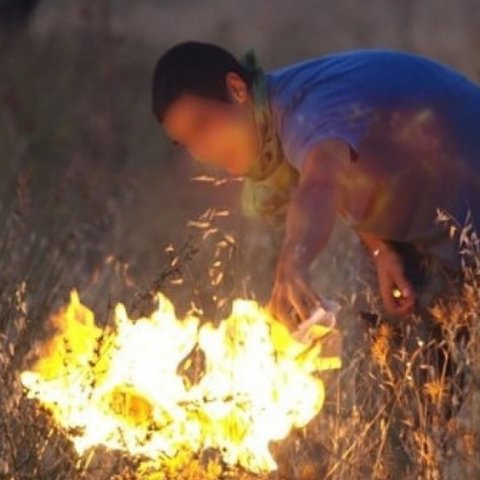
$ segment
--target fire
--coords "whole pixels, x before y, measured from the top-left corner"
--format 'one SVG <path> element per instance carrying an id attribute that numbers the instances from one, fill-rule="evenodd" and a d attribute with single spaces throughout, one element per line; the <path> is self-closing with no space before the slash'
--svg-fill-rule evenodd
<path id="1" fill-rule="evenodd" d="M 321 409 L 324 399 L 324 386 L 317 373 L 325 369 L 338 368 L 341 361 L 337 357 L 321 358 L 321 342 L 306 345 L 295 340 L 286 328 L 269 315 L 267 311 L 254 301 L 235 300 L 229 317 L 215 327 L 211 323 L 201 324 L 195 316 L 177 319 L 171 302 L 164 295 L 158 294 L 158 307 L 149 318 L 130 320 L 123 304 L 115 307 L 114 325 L 103 329 L 96 325 L 93 313 L 81 303 L 77 294 L 73 292 L 68 306 L 55 315 L 52 320 L 58 332 L 51 340 L 38 346 L 38 359 L 31 370 L 21 373 L 21 380 L 32 398 L 36 398 L 49 408 L 58 424 L 65 428 L 79 454 L 96 445 L 123 450 L 150 458 L 171 457 L 183 451 L 198 452 L 207 448 L 219 449 L 226 464 L 237 464 L 253 472 L 271 471 L 277 467 L 268 448 L 269 441 L 284 439 L 293 428 L 306 425 Z M 191 358 L 201 356 L 201 374 L 194 378 L 187 373 L 197 364 Z M 325 327 L 319 327 L 318 336 L 326 334 Z"/>

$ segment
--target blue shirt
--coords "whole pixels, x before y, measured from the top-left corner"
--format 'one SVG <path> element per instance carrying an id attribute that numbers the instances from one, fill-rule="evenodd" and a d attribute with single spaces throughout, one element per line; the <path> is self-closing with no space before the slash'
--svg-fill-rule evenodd
<path id="1" fill-rule="evenodd" d="M 308 60 L 267 73 L 267 85 L 275 124 L 287 161 L 300 171 L 306 157 L 318 143 L 330 139 L 341 139 L 352 148 L 352 163 L 348 178 L 337 178 L 341 199 L 340 213 L 356 228 L 388 240 L 413 243 L 428 250 L 453 265 L 457 265 L 456 247 L 447 239 L 446 229 L 436 222 L 437 209 L 446 211 L 463 225 L 469 211 L 475 226 L 480 230 L 480 87 L 453 69 L 417 55 L 385 50 L 364 50 L 333 54 Z"/>

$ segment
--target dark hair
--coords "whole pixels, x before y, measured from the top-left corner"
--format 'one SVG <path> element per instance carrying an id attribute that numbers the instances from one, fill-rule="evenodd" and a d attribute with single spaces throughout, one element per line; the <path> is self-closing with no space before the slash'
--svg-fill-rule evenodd
<path id="1" fill-rule="evenodd" d="M 250 86 L 253 79 L 253 73 L 239 62 L 231 53 L 219 46 L 207 43 L 189 41 L 175 45 L 165 52 L 158 60 L 153 74 L 152 95 L 152 107 L 154 115 L 161 122 L 166 112 L 173 102 L 183 95 L 188 94 L 225 101 L 229 101 L 225 78 L 226 74 L 230 72 L 236 73 Z"/>

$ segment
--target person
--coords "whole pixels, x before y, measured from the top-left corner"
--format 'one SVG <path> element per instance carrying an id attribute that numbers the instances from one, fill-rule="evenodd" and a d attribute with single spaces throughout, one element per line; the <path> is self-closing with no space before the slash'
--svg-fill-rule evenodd
<path id="1" fill-rule="evenodd" d="M 379 291 L 386 310 L 395 317 L 414 313 L 418 300 L 417 284 L 409 274 L 411 261 L 437 265 L 433 272 L 455 273 L 461 269 L 461 260 L 457 245 L 458 233 L 467 221 L 477 228 L 480 224 L 480 92 L 479 86 L 458 72 L 433 60 L 414 54 L 382 49 L 345 51 L 309 59 L 265 73 L 259 65 L 253 50 L 241 61 L 218 45 L 189 41 L 174 45 L 159 58 L 153 74 L 152 99 L 153 113 L 173 142 L 185 148 L 194 158 L 244 178 L 243 205 L 245 210 L 285 224 L 284 240 L 280 249 L 270 304 L 275 316 L 292 327 L 292 318 L 304 321 L 323 301 L 309 283 L 309 267 L 328 241 L 337 215 L 341 216 L 358 235 L 370 253 L 375 265 Z M 454 226 L 448 230 L 438 222 L 438 214 L 449 216 Z"/>

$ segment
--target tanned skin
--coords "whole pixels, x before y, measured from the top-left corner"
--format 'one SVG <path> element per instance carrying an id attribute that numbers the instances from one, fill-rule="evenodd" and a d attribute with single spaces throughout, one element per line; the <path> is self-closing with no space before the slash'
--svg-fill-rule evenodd
<path id="1" fill-rule="evenodd" d="M 347 174 L 351 164 L 349 146 L 342 141 L 332 140 L 321 143 L 307 158 L 300 174 L 299 184 L 293 195 L 288 209 L 285 235 L 276 270 L 276 278 L 271 297 L 271 307 L 274 315 L 293 327 L 292 310 L 302 320 L 307 319 L 315 308 L 322 305 L 321 299 L 310 286 L 309 275 L 309 266 L 325 246 L 332 232 L 339 201 L 336 177 Z M 357 232 L 374 258 L 381 297 L 388 312 L 398 315 L 405 315 L 412 311 L 415 301 L 415 296 L 411 287 L 404 274 L 402 259 L 385 241 L 367 233 Z M 397 300 L 392 297 L 393 289 L 399 289 L 402 294 L 401 298 Z M 322 222 L 318 222 L 319 204 L 321 207 Z"/>
<path id="2" fill-rule="evenodd" d="M 347 144 L 338 140 L 328 140 L 318 145 L 305 161 L 300 174 L 299 183 L 293 194 L 288 208 L 285 237 L 280 251 L 270 303 L 271 312 L 292 330 L 296 327 L 296 320 L 305 321 L 317 307 L 322 305 L 322 300 L 310 285 L 309 270 L 313 261 L 325 246 L 331 234 L 339 204 L 339 197 L 337 177 L 349 173 L 351 151 Z M 194 158 L 227 170 L 233 175 L 242 176 L 247 172 L 257 152 L 256 132 L 253 116 L 252 100 L 246 84 L 240 76 L 231 71 L 225 79 L 231 102 L 223 102 L 186 95 L 180 98 L 168 109 L 163 122 L 167 135 L 176 143 L 186 148 Z M 405 276 L 401 257 L 383 240 L 367 233 L 357 232 L 374 259 L 381 296 L 387 311 L 396 315 L 406 315 L 412 311 L 415 303 L 415 293 Z M 391 292 L 397 288 L 402 294 L 399 299 L 394 299 Z M 318 221 L 319 210 L 321 210 L 322 222 Z"/>

